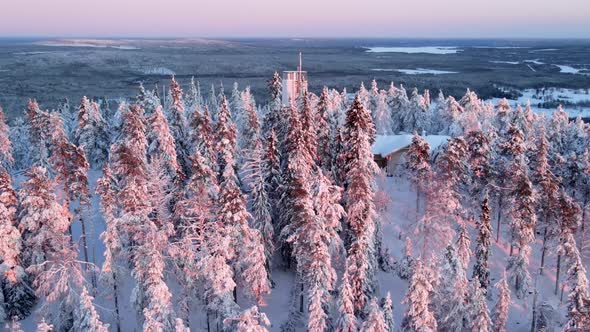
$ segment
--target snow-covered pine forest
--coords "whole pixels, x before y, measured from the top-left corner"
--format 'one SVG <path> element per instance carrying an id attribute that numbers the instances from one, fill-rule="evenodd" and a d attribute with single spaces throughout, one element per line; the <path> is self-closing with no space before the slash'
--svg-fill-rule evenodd
<path id="1" fill-rule="evenodd" d="M 281 80 L 277 73 L 269 82 L 269 105 L 257 105 L 248 88 L 241 90 L 236 84 L 230 93 L 214 87 L 204 95 L 194 79 L 184 91 L 173 77 L 165 96 L 140 85 L 136 99 L 122 101 L 112 110 L 109 103 L 84 98 L 73 106 L 66 102 L 55 111 L 45 110 L 32 98 L 25 113 L 9 125 L 0 111 L 0 257 L 1 265 L 0 320 L 7 331 L 312 331 L 590 331 L 590 300 L 587 267 L 590 257 L 590 231 L 586 215 L 590 192 L 590 129 L 580 118 L 572 122 L 561 107 L 549 117 L 539 116 L 527 104 L 513 108 L 504 100 L 495 105 L 483 102 L 470 90 L 460 99 L 407 90 L 393 83 L 383 91 L 373 82 L 368 90 L 362 84 L 354 96 L 325 87 L 319 96 L 307 92 L 287 106 L 281 105 Z M 375 163 L 371 148 L 376 136 L 414 132 L 403 169 L 389 177 Z M 432 151 L 423 137 L 427 134 L 448 135 L 450 140 Z"/>

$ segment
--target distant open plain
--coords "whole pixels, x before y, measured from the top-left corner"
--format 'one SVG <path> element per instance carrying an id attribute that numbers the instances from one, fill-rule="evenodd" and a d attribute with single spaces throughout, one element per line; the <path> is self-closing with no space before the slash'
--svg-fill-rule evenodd
<path id="1" fill-rule="evenodd" d="M 519 92 L 525 89 L 562 88 L 590 91 L 590 40 L 440 40 L 320 39 L 249 39 L 229 40 L 183 39 L 149 40 L 143 39 L 61 40 L 62 39 L 29 40 L 6 39 L 0 40 L 0 104 L 12 119 L 22 112 L 29 97 L 36 97 L 44 108 L 54 108 L 63 98 L 69 98 L 74 105 L 83 95 L 114 100 L 136 96 L 139 81 L 150 87 L 167 85 L 172 74 L 185 86 L 193 76 L 200 81 L 203 94 L 208 94 L 212 83 L 218 90 L 221 84 L 229 94 L 234 80 L 242 86 L 250 85 L 258 102 L 267 102 L 266 83 L 274 71 L 293 70 L 297 67 L 299 50 L 303 53 L 303 68 L 308 71 L 311 91 L 317 92 L 325 85 L 340 89 L 356 90 L 361 81 L 367 84 L 375 78 L 382 89 L 391 81 L 409 88 L 430 89 L 433 95 L 441 88 L 445 93 L 459 97 L 469 88 L 474 90 L 484 99 L 507 97 L 517 99 Z M 581 99 L 578 106 L 590 106 L 590 101 Z"/>

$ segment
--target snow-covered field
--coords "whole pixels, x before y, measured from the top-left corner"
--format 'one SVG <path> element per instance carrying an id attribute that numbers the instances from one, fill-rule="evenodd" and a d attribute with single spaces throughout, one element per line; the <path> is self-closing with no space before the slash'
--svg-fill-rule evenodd
<path id="1" fill-rule="evenodd" d="M 365 47 L 369 53 L 391 53 L 395 52 L 400 53 L 416 54 L 416 53 L 439 54 L 454 54 L 461 50 L 456 47 L 438 46 L 424 46 L 422 47 Z"/>
<path id="2" fill-rule="evenodd" d="M 573 89 L 549 88 L 546 88 L 538 91 L 534 89 L 526 89 L 520 93 L 523 95 L 516 100 L 512 99 L 508 99 L 512 106 L 520 105 L 524 106 L 529 100 L 534 111 L 549 115 L 555 111 L 555 108 L 545 108 L 537 106 L 544 103 L 563 102 L 573 103 L 572 104 L 583 102 L 590 103 L 590 89 L 581 89 L 577 90 Z M 569 105 L 565 107 L 566 112 L 572 117 L 578 117 L 576 116 L 586 117 L 590 116 L 590 106 L 577 106 Z M 495 105 L 502 98 L 495 98 L 487 100 Z"/>
<path id="3" fill-rule="evenodd" d="M 67 40 L 61 40 L 45 41 L 36 43 L 36 45 L 44 46 L 57 47 L 78 47 L 101 48 L 112 48 L 122 50 L 137 50 L 141 48 L 135 46 L 124 43 L 124 41 L 107 40 L 91 39 L 69 39 Z"/>
<path id="4" fill-rule="evenodd" d="M 559 65 L 555 64 L 554 66 L 556 66 L 559 68 L 561 73 L 574 74 L 580 74 L 581 71 L 581 69 L 575 68 L 571 66 L 565 65 Z M 581 74 L 586 75 L 590 75 L 590 74 L 586 73 L 581 73 Z"/>
<path id="5" fill-rule="evenodd" d="M 392 69 L 376 68 L 371 70 L 374 70 L 372 71 L 391 72 L 398 72 L 410 75 L 432 74 L 434 75 L 449 74 L 455 74 L 459 72 L 449 71 L 447 71 L 431 69 L 420 68 L 412 69 Z"/>

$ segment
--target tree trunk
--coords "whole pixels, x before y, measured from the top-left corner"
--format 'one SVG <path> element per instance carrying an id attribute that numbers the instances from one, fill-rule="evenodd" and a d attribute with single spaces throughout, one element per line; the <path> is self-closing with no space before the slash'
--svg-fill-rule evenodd
<path id="1" fill-rule="evenodd" d="M 300 306 L 299 310 L 302 314 L 304 311 L 304 285 L 302 281 L 301 283 L 300 301 Z"/>
<path id="2" fill-rule="evenodd" d="M 416 191 L 416 223 L 418 223 L 419 219 L 419 203 L 420 191 L 418 188 Z"/>
<path id="3" fill-rule="evenodd" d="M 545 262 L 545 258 L 547 249 L 546 243 L 547 239 L 547 225 L 544 230 L 543 239 L 542 249 L 540 266 L 539 273 L 541 275 L 543 275 L 544 266 Z"/>
<path id="4" fill-rule="evenodd" d="M 561 255 L 558 254 L 557 259 L 556 276 L 555 290 L 554 292 L 556 296 L 558 294 L 559 286 L 559 280 L 561 264 Z"/>
<path id="5" fill-rule="evenodd" d="M 496 243 L 499 243 L 501 222 L 502 206 L 502 196 L 500 196 L 498 202 L 498 207 L 497 222 L 496 239 Z"/>
<path id="6" fill-rule="evenodd" d="M 113 272 L 113 278 L 114 284 L 113 282 L 114 302 L 115 307 L 116 323 L 116 330 L 117 332 L 121 332 L 120 323 L 120 317 L 118 301 L 117 281 L 116 274 L 117 273 Z"/>
<path id="7" fill-rule="evenodd" d="M 564 292 L 565 286 L 565 282 L 564 285 L 563 283 L 561 287 L 560 302 L 563 302 Z"/>
<path id="8" fill-rule="evenodd" d="M 537 298 L 538 294 L 537 289 L 537 278 L 535 278 L 535 285 L 533 301 L 532 323 L 531 328 L 531 332 L 535 332 L 536 330 L 537 310 Z"/>
<path id="9" fill-rule="evenodd" d="M 208 307 L 208 300 L 209 299 L 205 298 L 205 304 L 206 314 L 206 318 L 207 332 L 209 332 L 211 331 L 210 322 L 210 311 Z"/>
<path id="10" fill-rule="evenodd" d="M 579 250 L 582 251 L 585 246 L 585 241 L 586 233 L 585 231 L 586 207 L 588 203 L 588 194 L 585 194 L 584 197 L 582 208 L 582 213 L 581 222 L 580 233 Z"/>
<path id="11" fill-rule="evenodd" d="M 510 246 L 510 249 L 509 256 L 513 256 L 514 247 L 512 243 Z"/>
<path id="12" fill-rule="evenodd" d="M 88 249 L 86 230 L 84 218 L 80 217 L 81 228 L 82 234 L 82 238 L 83 248 L 84 258 L 87 263 L 89 263 L 88 250 Z M 94 288 L 98 287 L 97 286 L 95 277 L 94 270 L 92 270 L 91 275 L 91 282 Z M 85 268 L 87 271 L 87 264 L 85 264 Z"/>

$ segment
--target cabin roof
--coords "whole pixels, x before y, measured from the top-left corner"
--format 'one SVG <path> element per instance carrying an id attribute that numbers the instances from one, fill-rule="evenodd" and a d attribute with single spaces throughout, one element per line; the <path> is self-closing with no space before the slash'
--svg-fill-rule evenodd
<path id="1" fill-rule="evenodd" d="M 398 135 L 376 135 L 375 141 L 372 147 L 372 153 L 375 155 L 380 155 L 384 157 L 398 151 L 408 147 L 412 142 L 413 135 L 407 134 L 400 134 Z M 451 137 L 444 135 L 426 135 L 424 138 L 430 146 L 431 152 L 448 141 Z"/>

